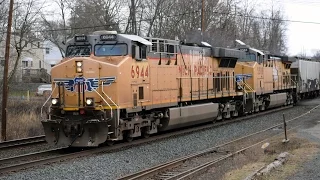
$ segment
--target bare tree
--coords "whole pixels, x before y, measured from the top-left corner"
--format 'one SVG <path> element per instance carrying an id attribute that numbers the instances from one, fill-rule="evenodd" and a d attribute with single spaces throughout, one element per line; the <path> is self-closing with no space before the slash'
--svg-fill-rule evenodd
<path id="1" fill-rule="evenodd" d="M 17 6 L 15 8 L 15 14 L 13 24 L 13 39 L 12 46 L 14 47 L 15 51 L 15 58 L 12 58 L 14 64 L 13 68 L 9 73 L 9 84 L 13 79 L 18 67 L 20 60 L 21 62 L 22 52 L 27 53 L 32 53 L 28 48 L 27 50 L 28 44 L 33 44 L 39 40 L 33 30 L 33 27 L 35 27 L 39 21 L 39 17 L 41 9 L 43 8 L 43 4 L 41 5 L 38 4 L 37 0 L 29 0 L 27 1 L 19 1 L 17 2 Z"/>
<path id="2" fill-rule="evenodd" d="M 71 30 L 68 29 L 69 27 L 67 23 L 68 16 L 67 15 L 70 11 L 70 3 L 69 3 L 65 0 L 54 0 L 53 3 L 57 4 L 59 8 L 59 17 L 55 20 L 48 20 L 45 14 L 43 12 L 41 16 L 42 18 L 43 30 L 41 33 L 44 39 L 49 41 L 55 45 L 59 50 L 62 57 L 64 57 L 65 53 L 65 46 L 64 44 L 66 43 L 67 39 L 72 37 Z"/>
<path id="3" fill-rule="evenodd" d="M 119 24 L 119 20 L 117 17 L 119 13 L 120 9 L 120 1 L 106 0 L 93 0 L 93 2 L 89 2 L 84 0 L 77 0 L 71 7 L 71 16 L 69 19 L 71 31 L 71 34 L 87 34 L 93 31 L 100 30 L 115 30 L 120 31 Z"/>
<path id="4" fill-rule="evenodd" d="M 318 60 L 320 60 L 320 50 L 317 50 L 313 56 L 313 59 Z"/>
<path id="5" fill-rule="evenodd" d="M 127 20 L 127 24 L 124 32 L 127 33 L 136 34 L 138 33 L 137 24 L 137 15 L 140 9 L 141 9 L 141 4 L 142 6 L 141 0 L 127 0 L 127 5 L 129 8 L 129 12 L 130 12 Z M 140 22 L 141 24 L 141 21 Z"/>
<path id="6" fill-rule="evenodd" d="M 201 26 L 201 1 L 197 0 L 120 0 L 116 1 L 110 0 L 95 0 L 89 3 L 83 0 L 54 0 L 55 3 L 59 5 L 60 15 L 58 19 L 51 21 L 43 17 L 44 31 L 43 36 L 55 44 L 60 50 L 62 55 L 65 48 L 61 42 L 65 42 L 69 38 L 77 34 L 87 34 L 97 30 L 115 30 L 130 34 L 137 34 L 143 36 L 148 36 L 174 39 L 176 36 L 183 40 L 189 37 L 194 37 L 198 38 L 199 31 L 198 30 Z M 215 46 L 230 47 L 235 46 L 234 39 L 239 39 L 252 46 L 276 54 L 280 54 L 286 52 L 286 36 L 285 38 L 286 25 L 283 20 L 283 12 L 279 9 L 273 6 L 270 10 L 265 9 L 261 10 L 257 10 L 256 4 L 249 1 L 231 0 L 212 0 L 210 1 L 205 1 L 204 26 L 205 32 L 202 36 L 205 40 Z"/>
<path id="7" fill-rule="evenodd" d="M 4 39 L 3 38 L 3 34 L 4 36 L 5 32 L 7 25 L 7 19 L 8 9 L 8 5 L 7 1 L 4 0 L 0 1 L 0 45 L 1 43 Z"/>

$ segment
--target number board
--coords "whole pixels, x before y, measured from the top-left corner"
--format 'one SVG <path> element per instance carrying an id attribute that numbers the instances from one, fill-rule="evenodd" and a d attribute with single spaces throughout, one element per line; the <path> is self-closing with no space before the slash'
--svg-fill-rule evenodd
<path id="1" fill-rule="evenodd" d="M 101 41 L 116 41 L 117 39 L 117 35 L 113 34 L 104 34 L 106 35 L 101 35 L 100 38 Z"/>
<path id="2" fill-rule="evenodd" d="M 140 64 L 132 65 L 131 72 L 131 76 L 133 79 L 144 78 L 148 78 L 149 76 L 149 67 L 147 63 L 143 63 L 145 64 Z"/>
<path id="3" fill-rule="evenodd" d="M 78 42 L 86 42 L 87 40 L 87 36 L 75 36 L 75 41 Z"/>
<path id="4" fill-rule="evenodd" d="M 249 49 L 247 48 L 242 48 L 238 50 L 245 52 L 249 52 Z"/>

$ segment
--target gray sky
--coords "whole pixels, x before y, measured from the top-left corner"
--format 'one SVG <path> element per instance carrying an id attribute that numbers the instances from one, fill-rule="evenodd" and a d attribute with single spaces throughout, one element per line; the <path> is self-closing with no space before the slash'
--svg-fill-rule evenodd
<path id="1" fill-rule="evenodd" d="M 304 52 L 308 55 L 313 55 L 315 51 L 320 50 L 320 0 L 248 0 L 250 1 L 258 7 L 262 7 L 264 9 L 271 9 L 273 3 L 275 7 L 280 7 L 284 10 L 285 18 L 289 20 L 309 22 L 315 22 L 319 24 L 306 23 L 287 22 L 287 37 L 288 55 L 295 55 Z M 48 8 L 51 10 L 56 9 L 56 4 L 49 3 L 52 5 Z M 54 19 L 54 16 L 50 17 Z"/>
<path id="2" fill-rule="evenodd" d="M 291 20 L 311 22 L 318 22 L 318 24 L 297 23 L 291 22 L 288 23 L 287 38 L 288 52 L 290 55 L 294 55 L 304 51 L 309 55 L 312 55 L 316 50 L 320 50 L 320 11 L 319 13 L 320 7 L 320 0 L 277 0 L 274 2 L 278 2 L 284 7 L 286 18 Z"/>

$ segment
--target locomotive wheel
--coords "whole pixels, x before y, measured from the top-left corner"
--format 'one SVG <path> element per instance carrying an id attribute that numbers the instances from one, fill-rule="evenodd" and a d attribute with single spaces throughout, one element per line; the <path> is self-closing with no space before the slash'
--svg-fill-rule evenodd
<path id="1" fill-rule="evenodd" d="M 106 141 L 107 146 L 113 146 L 115 142 L 113 141 L 108 141 L 110 140 Z"/>
<path id="2" fill-rule="evenodd" d="M 215 119 L 212 121 L 213 124 L 217 122 L 217 118 L 213 118 Z"/>
<path id="3" fill-rule="evenodd" d="M 133 133 L 130 131 L 126 132 L 124 134 L 124 139 L 128 142 L 132 142 L 133 141 L 133 137 L 130 136 L 130 132 Z"/>
<path id="4" fill-rule="evenodd" d="M 132 142 L 133 141 L 133 137 L 128 136 L 125 138 L 127 142 Z"/>
<path id="5" fill-rule="evenodd" d="M 150 134 L 146 131 L 148 130 L 146 130 L 142 132 L 142 136 L 145 138 L 149 138 L 150 136 Z"/>

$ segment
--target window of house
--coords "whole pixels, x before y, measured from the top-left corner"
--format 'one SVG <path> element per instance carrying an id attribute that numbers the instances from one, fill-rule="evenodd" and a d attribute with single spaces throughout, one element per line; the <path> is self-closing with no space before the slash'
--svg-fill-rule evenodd
<path id="1" fill-rule="evenodd" d="M 22 61 L 22 67 L 24 68 L 28 67 L 28 61 Z"/>
<path id="2" fill-rule="evenodd" d="M 41 59 L 39 62 L 39 69 L 41 69 Z"/>
<path id="3" fill-rule="evenodd" d="M 50 48 L 46 48 L 46 54 L 50 54 Z"/>

